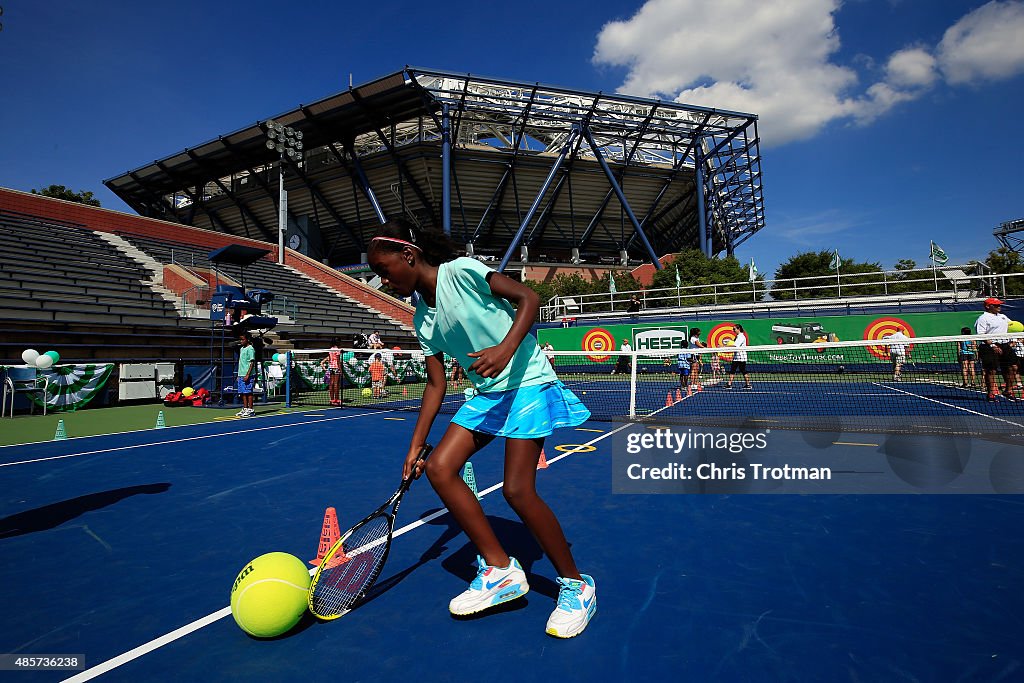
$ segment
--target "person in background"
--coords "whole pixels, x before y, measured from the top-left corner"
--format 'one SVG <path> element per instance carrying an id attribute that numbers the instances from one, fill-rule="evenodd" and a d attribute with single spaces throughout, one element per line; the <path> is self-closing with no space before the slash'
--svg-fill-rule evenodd
<path id="1" fill-rule="evenodd" d="M 883 336 L 882 339 L 896 342 L 888 345 L 890 358 L 893 369 L 893 381 L 897 382 L 901 381 L 901 373 L 903 365 L 906 363 L 908 355 L 908 344 L 904 343 L 910 339 L 905 333 L 904 327 L 897 327 L 896 331 L 891 334 Z"/>
<path id="2" fill-rule="evenodd" d="M 380 398 L 386 395 L 385 383 L 386 381 L 386 368 L 383 362 L 381 353 L 376 353 L 368 367 L 371 381 L 372 395 L 375 398 Z"/>
<path id="3" fill-rule="evenodd" d="M 243 331 L 239 335 L 239 340 L 241 344 L 237 372 L 237 390 L 242 403 L 242 410 L 237 413 L 237 417 L 251 417 L 255 415 L 253 404 L 253 393 L 255 378 L 255 351 L 248 332 Z"/>
<path id="4" fill-rule="evenodd" d="M 555 365 L 554 347 L 549 341 L 544 345 L 543 349 L 545 356 L 553 369 L 554 369 Z"/>
<path id="5" fill-rule="evenodd" d="M 690 359 L 690 382 L 687 388 L 687 394 L 690 395 L 694 390 L 699 391 L 703 390 L 700 380 L 700 375 L 702 367 L 703 359 L 706 354 L 692 353 Z M 701 349 L 706 348 L 706 344 L 703 343 L 700 338 L 701 332 L 700 328 L 693 328 L 690 333 L 689 344 L 689 349 Z"/>
<path id="6" fill-rule="evenodd" d="M 729 376 L 726 388 L 731 389 L 736 372 L 742 373 L 745 383 L 744 389 L 750 390 L 752 387 L 749 374 L 747 370 L 747 354 L 745 347 L 749 344 L 742 325 L 736 324 L 734 328 L 735 339 L 732 345 L 738 350 L 733 352 L 733 356 L 729 372 Z"/>
<path id="7" fill-rule="evenodd" d="M 989 401 L 996 401 L 1000 395 L 995 373 L 1000 372 L 1003 378 L 1002 397 L 1009 401 L 1016 401 L 1013 390 L 1017 382 L 1017 357 L 1008 337 L 1003 336 L 980 341 L 978 345 L 978 356 L 981 362 Z M 977 335 L 1008 335 L 1009 318 L 1001 312 L 1002 301 L 993 297 L 984 300 L 984 311 L 978 318 L 975 324 Z"/>
<path id="8" fill-rule="evenodd" d="M 637 294 L 631 296 L 627 310 L 628 313 L 634 314 L 639 313 L 642 309 L 642 304 Z"/>
<path id="9" fill-rule="evenodd" d="M 621 355 L 617 357 L 616 364 L 611 373 L 613 375 L 621 372 L 626 374 L 630 373 L 631 363 L 631 358 L 628 354 L 632 352 L 631 345 L 627 339 L 623 339 L 619 350 L 628 355 Z"/>
<path id="10" fill-rule="evenodd" d="M 962 379 L 962 388 L 967 388 L 975 385 L 976 379 L 977 343 L 973 340 L 967 339 L 958 343 L 958 361 L 961 367 Z M 961 327 L 960 335 L 970 335 L 972 330 L 968 327 Z"/>
<path id="11" fill-rule="evenodd" d="M 383 349 L 384 347 L 379 331 L 375 330 L 368 336 L 368 342 L 369 348 L 374 349 Z"/>
<path id="12" fill-rule="evenodd" d="M 341 394 L 342 371 L 340 341 L 338 338 L 333 338 L 331 347 L 326 357 L 321 362 L 321 366 L 325 371 L 329 395 L 329 399 L 331 406 L 337 407 L 342 405 Z"/>

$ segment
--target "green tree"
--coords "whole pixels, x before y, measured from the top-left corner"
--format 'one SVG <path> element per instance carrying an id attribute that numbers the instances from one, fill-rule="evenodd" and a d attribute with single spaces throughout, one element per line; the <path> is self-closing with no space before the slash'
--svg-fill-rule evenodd
<path id="1" fill-rule="evenodd" d="M 1024 256 L 1020 253 L 1002 246 L 995 250 L 991 251 L 985 261 L 986 265 L 991 269 L 992 273 L 1005 275 L 1016 274 L 1024 274 Z M 1024 276 L 1005 278 L 1006 296 L 1024 296 Z M 1001 290 L 992 293 L 999 295 L 1005 294 Z"/>
<path id="2" fill-rule="evenodd" d="M 84 191 L 75 192 L 62 185 L 51 185 L 41 190 L 32 189 L 30 193 L 39 195 L 98 207 L 101 206 L 100 201 L 94 198 L 92 191 Z"/>
<path id="3" fill-rule="evenodd" d="M 929 291 L 934 291 L 934 285 L 931 274 L 926 272 L 910 272 L 918 269 L 916 262 L 911 259 L 901 259 L 896 262 L 893 270 L 900 271 L 888 279 L 887 291 L 891 294 L 907 293 Z"/>
<path id="4" fill-rule="evenodd" d="M 657 306 L 696 305 L 750 302 L 755 299 L 754 291 L 756 286 L 756 301 L 765 298 L 764 276 L 757 275 L 754 284 L 750 283 L 747 265 L 741 263 L 733 256 L 708 258 L 701 250 L 691 249 L 678 253 L 673 261 L 662 270 L 655 273 L 652 287 L 670 290 L 657 293 L 662 299 L 657 302 Z M 675 292 L 677 267 L 678 268 L 680 289 L 677 296 Z"/>
<path id="5" fill-rule="evenodd" d="M 787 300 L 837 297 L 839 293 L 836 281 L 836 271 L 831 268 L 832 252 L 826 250 L 814 252 L 800 252 L 778 267 L 775 274 L 775 283 L 772 288 L 772 297 L 777 300 Z M 881 282 L 882 267 L 879 263 L 858 262 L 848 258 L 840 258 L 840 273 L 842 277 L 842 295 L 847 296 L 878 294 L 884 293 L 884 288 Z M 847 276 L 862 274 L 859 278 Z M 794 294 L 794 286 L 799 290 Z M 797 278 L 814 278 L 802 280 Z"/>

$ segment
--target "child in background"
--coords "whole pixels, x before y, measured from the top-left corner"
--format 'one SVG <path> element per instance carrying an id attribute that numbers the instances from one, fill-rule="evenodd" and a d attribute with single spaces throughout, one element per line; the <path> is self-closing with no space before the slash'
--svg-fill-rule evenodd
<path id="1" fill-rule="evenodd" d="M 380 398 L 386 395 L 385 385 L 386 369 L 380 353 L 375 353 L 373 359 L 369 365 L 369 372 L 371 381 L 372 395 L 375 398 Z"/>
<path id="2" fill-rule="evenodd" d="M 255 379 L 255 350 L 251 343 L 249 333 L 244 331 L 239 334 L 239 340 L 241 344 L 237 372 L 237 390 L 242 403 L 242 410 L 235 414 L 239 417 L 251 417 L 255 415 L 253 404 L 253 394 Z"/>
<path id="3" fill-rule="evenodd" d="M 425 356 L 428 379 L 403 471 L 404 476 L 418 476 L 423 468 L 436 492 L 478 550 L 478 574 L 467 590 L 450 601 L 448 610 L 455 615 L 469 615 L 521 597 L 530 590 L 521 564 L 508 554 L 498 540 L 478 500 L 458 474 L 469 458 L 497 437 L 505 438 L 503 493 L 507 501 L 536 539 L 558 572 L 559 595 L 544 632 L 563 639 L 581 634 L 597 609 L 594 578 L 580 573 L 557 518 L 537 493 L 535 484 L 537 467 L 545 438 L 557 428 L 583 424 L 591 415 L 576 396 L 561 384 L 529 329 L 539 312 L 539 298 L 533 290 L 471 258 L 455 258 L 454 244 L 442 233 L 423 231 L 404 221 L 389 221 L 369 244 L 369 263 L 374 272 L 401 297 L 419 293 L 413 325 Z M 446 380 L 443 359 L 446 352 L 465 367 L 475 392 L 454 417 L 424 468 L 416 459 L 445 398 Z"/>
<path id="4" fill-rule="evenodd" d="M 967 388 L 975 385 L 976 379 L 977 343 L 973 340 L 964 340 L 958 343 L 958 360 L 961 366 L 962 378 L 962 388 Z M 960 335 L 970 335 L 972 330 L 968 327 L 962 327 Z"/>
<path id="5" fill-rule="evenodd" d="M 332 340 L 332 345 L 327 355 L 321 362 L 321 366 L 325 371 L 329 394 L 330 404 L 337 407 L 342 405 L 340 390 L 342 378 L 341 356 L 340 341 L 337 337 Z"/>

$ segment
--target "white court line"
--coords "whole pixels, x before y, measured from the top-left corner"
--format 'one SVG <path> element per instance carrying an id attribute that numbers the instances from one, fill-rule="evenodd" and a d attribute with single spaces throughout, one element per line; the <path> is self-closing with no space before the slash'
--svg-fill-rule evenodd
<path id="1" fill-rule="evenodd" d="M 879 385 L 891 390 L 934 403 L 975 415 L 1004 423 L 1018 427 L 1024 427 L 1024 424 L 1019 423 L 980 412 L 972 410 L 934 399 L 911 392 L 907 392 L 892 386 Z"/>
<path id="2" fill-rule="evenodd" d="M 306 426 L 316 423 L 384 414 L 395 410 L 375 410 L 372 412 L 346 415 L 296 423 L 253 428 L 185 438 L 151 442 L 134 445 L 45 457 L 7 463 L 0 463 L 0 467 L 7 467 L 91 455 L 129 450 L 140 448 L 201 440 L 240 434 L 246 434 L 269 430 Z M 107 436 L 117 436 L 120 434 L 112 434 Z"/>
<path id="3" fill-rule="evenodd" d="M 210 625 L 231 614 L 231 607 L 225 607 L 124 653 L 114 657 L 66 679 L 63 683 L 79 683 L 93 679 L 118 667 Z M 584 449 L 630 426 L 629 422 L 612 431 L 597 437 L 588 442 L 548 460 L 549 465 Z M 395 531 L 395 538 L 425 525 L 449 512 L 445 507 L 435 512 Z M 480 492 L 481 497 L 500 489 L 504 482 L 500 482 Z M 310 570 L 311 575 L 317 570 Z"/>

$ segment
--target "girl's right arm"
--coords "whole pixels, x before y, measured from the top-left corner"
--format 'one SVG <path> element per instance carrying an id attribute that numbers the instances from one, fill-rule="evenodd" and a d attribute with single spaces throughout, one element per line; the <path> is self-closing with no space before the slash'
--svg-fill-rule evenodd
<path id="1" fill-rule="evenodd" d="M 422 398 L 421 406 L 408 453 L 403 468 L 403 478 L 407 478 L 410 474 L 422 447 L 426 442 L 433 423 L 439 411 L 446 392 L 447 384 L 442 353 L 426 357 L 427 382 Z M 418 478 L 422 472 L 422 467 L 414 474 Z"/>

